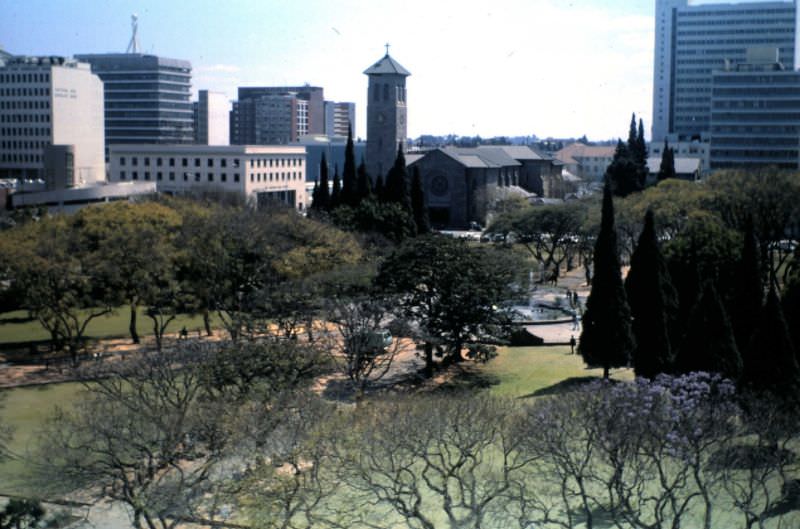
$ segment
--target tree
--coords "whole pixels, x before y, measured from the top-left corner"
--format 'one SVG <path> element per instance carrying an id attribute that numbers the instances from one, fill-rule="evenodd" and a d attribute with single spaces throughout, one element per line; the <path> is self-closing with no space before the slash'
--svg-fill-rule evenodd
<path id="1" fill-rule="evenodd" d="M 707 281 L 699 298 L 689 317 L 688 326 L 676 358 L 676 369 L 678 373 L 703 372 L 718 373 L 727 378 L 737 380 L 742 372 L 742 360 L 734 338 L 733 331 L 723 306 L 712 282 Z"/>
<path id="2" fill-rule="evenodd" d="M 320 163 L 319 195 L 319 205 L 315 205 L 315 209 L 328 211 L 330 208 L 330 190 L 328 176 L 328 166 L 324 152 L 323 152 Z"/>
<path id="3" fill-rule="evenodd" d="M 339 175 L 338 168 L 337 164 L 334 169 L 333 187 L 330 199 L 330 208 L 334 209 L 338 207 L 343 204 L 342 195 L 341 181 Z"/>
<path id="4" fill-rule="evenodd" d="M 414 166 L 411 190 L 411 201 L 416 229 L 416 233 L 422 235 L 430 232 L 431 228 L 429 218 L 422 181 L 418 167 Z"/>
<path id="5" fill-rule="evenodd" d="M 0 512 L 0 529 L 25 529 L 38 527 L 39 522 L 45 517 L 45 510 L 38 501 L 25 499 L 11 498 L 6 505 L 3 511 Z"/>
<path id="6" fill-rule="evenodd" d="M 409 191 L 407 170 L 401 142 L 398 147 L 397 156 L 394 165 L 389 171 L 385 185 L 385 192 L 388 202 L 394 202 L 400 204 L 404 209 L 410 213 L 412 212 L 411 200 Z"/>
<path id="7" fill-rule="evenodd" d="M 651 378 L 658 374 L 670 372 L 674 359 L 670 335 L 678 307 L 677 295 L 671 283 L 667 266 L 658 244 L 652 211 L 648 210 L 645 219 L 645 225 L 631 259 L 631 266 L 625 281 L 625 288 L 632 315 L 632 328 L 636 344 L 633 353 L 633 365 L 636 375 Z"/>
<path id="8" fill-rule="evenodd" d="M 356 206 L 359 201 L 354 146 L 352 136 L 352 125 L 348 124 L 348 137 L 345 149 L 345 158 L 342 178 L 341 203 L 350 206 Z"/>
<path id="9" fill-rule="evenodd" d="M 373 196 L 372 184 L 372 180 L 367 171 L 364 159 L 362 158 L 357 170 L 357 193 L 356 193 L 359 205 L 363 201 Z"/>
<path id="10" fill-rule="evenodd" d="M 729 305 L 732 325 L 738 349 L 743 352 L 747 350 L 761 314 L 764 300 L 764 286 L 759 247 L 752 223 L 748 223 L 744 236 L 743 246 L 735 271 L 735 286 L 732 290 Z"/>
<path id="11" fill-rule="evenodd" d="M 408 319 L 419 327 L 418 340 L 423 343 L 426 374 L 431 375 L 435 366 L 434 348 L 441 353 L 443 366 L 463 361 L 462 353 L 465 346 L 486 341 L 495 342 L 503 333 L 503 329 L 509 322 L 510 315 L 503 305 L 512 298 L 513 285 L 521 267 L 517 265 L 515 255 L 493 248 L 475 247 L 463 240 L 437 235 L 428 235 L 409 240 L 397 249 L 380 267 L 376 282 L 379 287 L 398 295 L 397 303 Z"/>
<path id="12" fill-rule="evenodd" d="M 773 286 L 769 291 L 766 302 L 754 334 L 746 351 L 744 360 L 743 383 L 759 391 L 770 391 L 782 397 L 797 398 L 800 387 L 800 368 L 784 317 L 776 290 Z"/>
<path id="13" fill-rule="evenodd" d="M 604 378 L 608 378 L 610 368 L 627 365 L 635 345 L 631 332 L 631 316 L 622 280 L 618 255 L 611 186 L 607 183 L 604 187 L 601 227 L 596 241 L 593 261 L 595 269 L 591 291 L 586 304 L 586 310 L 583 317 L 583 327 L 579 348 L 585 362 L 591 366 L 603 366 Z"/>
<path id="14" fill-rule="evenodd" d="M 665 139 L 659 171 L 657 177 L 657 181 L 660 182 L 667 179 L 676 177 L 674 150 L 669 145 L 667 140 Z"/>
<path id="15" fill-rule="evenodd" d="M 380 202 L 384 203 L 387 201 L 386 190 L 386 186 L 384 185 L 384 181 L 382 175 L 378 174 L 376 178 L 374 189 L 374 193 Z"/>
<path id="16" fill-rule="evenodd" d="M 621 197 L 625 197 L 642 189 L 640 174 L 640 168 L 635 161 L 632 154 L 627 146 L 620 140 L 617 145 L 614 156 L 611 163 L 606 170 L 605 181 L 609 183 L 615 196 Z"/>

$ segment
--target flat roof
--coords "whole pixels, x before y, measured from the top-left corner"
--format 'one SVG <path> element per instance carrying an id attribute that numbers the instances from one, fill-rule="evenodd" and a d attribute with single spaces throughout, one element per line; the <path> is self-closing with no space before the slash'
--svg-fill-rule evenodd
<path id="1" fill-rule="evenodd" d="M 306 154 L 306 147 L 301 145 L 235 145 L 221 146 L 199 145 L 173 144 L 110 144 L 109 149 L 110 154 L 121 153 L 139 153 L 143 152 L 154 153 L 194 154 L 199 155 L 207 154 L 228 155 L 269 154 Z"/>

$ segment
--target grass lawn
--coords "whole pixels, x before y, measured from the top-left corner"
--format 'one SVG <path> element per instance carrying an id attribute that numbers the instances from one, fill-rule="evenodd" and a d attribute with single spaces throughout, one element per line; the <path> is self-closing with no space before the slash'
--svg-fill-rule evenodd
<path id="1" fill-rule="evenodd" d="M 77 399 L 82 388 L 80 383 L 64 383 L 1 390 L 6 398 L 2 401 L 4 406 L 0 411 L 0 424 L 12 426 L 15 430 L 10 449 L 15 453 L 24 454 L 26 450 L 31 448 L 37 431 L 46 419 L 53 411 L 56 405 L 68 406 Z M 23 495 L 26 491 L 24 483 L 26 465 L 19 460 L 0 463 L 0 493 L 5 494 L 13 493 Z"/>
<path id="2" fill-rule="evenodd" d="M 24 311 L 15 311 L 0 314 L 0 343 L 10 343 L 44 340 L 48 340 L 51 335 L 35 320 L 24 322 L 7 322 L 11 319 L 24 319 L 29 315 Z M 128 330 L 130 314 L 128 307 L 121 307 L 112 313 L 95 319 L 90 323 L 87 329 L 87 336 L 93 338 L 107 338 L 129 336 Z M 180 315 L 167 328 L 167 333 L 177 333 L 184 325 L 190 333 L 203 328 L 202 317 Z M 143 309 L 139 309 L 137 317 L 137 330 L 141 336 L 152 335 L 152 320 L 146 316 Z M 217 326 L 217 320 L 212 316 L 212 326 Z"/>
<path id="3" fill-rule="evenodd" d="M 571 355 L 569 346 L 525 347 L 499 348 L 497 357 L 482 367 L 482 371 L 495 383 L 490 390 L 496 395 L 515 398 L 535 396 L 551 393 L 588 377 L 602 377 L 602 369 L 587 369 L 579 354 Z M 615 379 L 632 380 L 633 374 L 631 369 L 611 370 L 611 377 Z"/>

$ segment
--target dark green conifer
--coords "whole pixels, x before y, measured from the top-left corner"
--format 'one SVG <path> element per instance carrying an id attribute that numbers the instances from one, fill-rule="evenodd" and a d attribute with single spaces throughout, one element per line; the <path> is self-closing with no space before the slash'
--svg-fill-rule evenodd
<path id="1" fill-rule="evenodd" d="M 595 274 L 592 280 L 592 290 L 587 300 L 579 349 L 585 362 L 591 366 L 601 366 L 604 370 L 604 377 L 608 378 L 610 368 L 627 365 L 635 345 L 631 330 L 630 312 L 622 280 L 618 255 L 613 203 L 610 186 L 607 182 L 604 188 L 601 223 L 601 228 L 595 244 L 594 259 Z"/>
<path id="2" fill-rule="evenodd" d="M 372 181 L 367 171 L 363 156 L 357 170 L 357 200 L 360 202 L 368 198 L 373 194 L 372 187 Z"/>
<path id="3" fill-rule="evenodd" d="M 634 192 L 641 190 L 638 166 L 633 160 L 630 150 L 626 144 L 619 140 L 615 151 L 613 160 L 606 170 L 605 179 L 610 185 L 612 191 L 615 196 L 624 197 Z"/>
<path id="4" fill-rule="evenodd" d="M 676 372 L 685 373 L 699 371 L 719 373 L 728 378 L 737 380 L 742 371 L 742 362 L 727 315 L 712 282 L 707 281 L 702 293 L 690 315 L 686 332 L 676 358 Z"/>
<path id="5" fill-rule="evenodd" d="M 387 201 L 399 203 L 404 209 L 410 213 L 412 212 L 412 208 L 408 182 L 408 175 L 402 146 L 402 142 L 398 147 L 397 156 L 395 162 L 388 175 L 386 183 L 386 189 Z"/>
<path id="6" fill-rule="evenodd" d="M 667 373 L 671 371 L 674 360 L 670 334 L 676 316 L 678 303 L 676 291 L 672 285 L 666 263 L 659 247 L 655 229 L 653 211 L 647 210 L 644 227 L 632 256 L 630 269 L 625 281 L 625 288 L 632 315 L 632 328 L 636 344 L 633 354 L 633 366 L 637 376 L 652 378 L 660 373 Z"/>
<path id="7" fill-rule="evenodd" d="M 350 206 L 354 206 L 358 204 L 357 183 L 354 146 L 352 135 L 352 129 L 350 125 L 348 127 L 348 137 L 345 150 L 345 158 L 342 178 L 341 203 Z"/>
<path id="8" fill-rule="evenodd" d="M 669 145 L 667 140 L 665 139 L 659 171 L 657 178 L 659 182 L 668 178 L 675 178 L 676 174 L 675 170 L 674 151 Z"/>
<path id="9" fill-rule="evenodd" d="M 386 191 L 386 187 L 384 183 L 383 177 L 379 174 L 377 175 L 374 189 L 374 194 L 380 202 L 386 202 L 387 200 Z"/>
<path id="10" fill-rule="evenodd" d="M 427 205 L 426 204 L 422 181 L 418 166 L 414 165 L 411 189 L 411 199 L 414 219 L 416 226 L 417 234 L 425 234 L 430 232 L 430 224 Z"/>
<path id="11" fill-rule="evenodd" d="M 752 336 L 757 326 L 762 311 L 764 299 L 764 287 L 763 274 L 760 262 L 760 252 L 753 225 L 752 219 L 748 219 L 746 226 L 741 257 L 736 267 L 736 280 L 730 302 L 730 314 L 738 349 L 743 352 L 748 349 Z"/>
<path id="12" fill-rule="evenodd" d="M 330 208 L 333 209 L 337 208 L 340 205 L 342 205 L 342 192 L 341 183 L 338 170 L 338 164 L 335 167 L 332 193 L 330 199 Z"/>
<path id="13" fill-rule="evenodd" d="M 314 187 L 312 193 L 312 202 L 309 208 L 316 210 L 320 209 L 319 200 L 320 200 L 319 195 L 319 181 L 315 179 Z"/>
<path id="14" fill-rule="evenodd" d="M 745 355 L 742 382 L 756 390 L 766 390 L 785 397 L 796 397 L 800 386 L 800 370 L 794 349 L 775 288 L 770 288 L 765 305 L 757 326 Z"/>
<path id="15" fill-rule="evenodd" d="M 324 152 L 323 152 L 320 163 L 319 195 L 319 207 L 316 209 L 323 210 L 330 210 L 330 191 L 328 175 L 328 166 Z"/>

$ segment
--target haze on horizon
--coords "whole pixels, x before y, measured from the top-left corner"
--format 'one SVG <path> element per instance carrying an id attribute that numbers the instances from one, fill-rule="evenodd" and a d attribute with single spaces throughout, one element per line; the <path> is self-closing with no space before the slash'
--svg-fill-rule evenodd
<path id="1" fill-rule="evenodd" d="M 626 135 L 631 111 L 643 118 L 649 135 L 651 109 L 655 0 L 504 0 L 482 3 L 453 0 L 420 1 L 309 0 L 301 4 L 289 0 L 189 1 L 123 0 L 103 3 L 92 0 L 1 0 L 0 45 L 13 54 L 72 56 L 81 53 L 124 52 L 130 38 L 130 14 L 139 16 L 139 39 L 143 52 L 189 60 L 193 67 L 193 89 L 221 90 L 234 100 L 238 86 L 311 84 L 324 87 L 326 100 L 356 102 L 357 135 L 365 137 L 367 77 L 361 73 L 383 55 L 388 41 L 391 55 L 413 74 L 409 79 L 409 135 L 446 134 L 493 136 L 537 135 L 541 137 L 578 137 L 585 134 L 594 141 Z"/>

